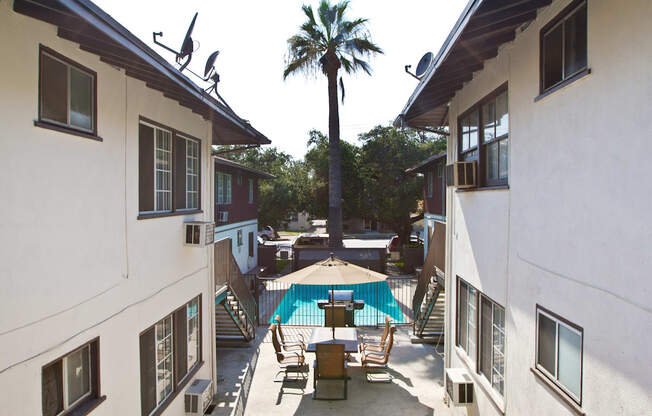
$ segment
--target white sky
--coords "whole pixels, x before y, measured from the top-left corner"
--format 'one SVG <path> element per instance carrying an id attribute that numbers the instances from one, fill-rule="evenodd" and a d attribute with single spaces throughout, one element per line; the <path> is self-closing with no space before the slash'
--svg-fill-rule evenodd
<path id="1" fill-rule="evenodd" d="M 215 65 L 221 79 L 218 88 L 220 93 L 239 116 L 246 119 L 272 141 L 272 145 L 301 159 L 305 153 L 308 132 L 312 127 L 328 133 L 327 83 L 324 76 L 312 78 L 301 75 L 283 80 L 282 76 L 287 48 L 286 41 L 305 20 L 301 7 L 303 3 L 311 3 L 315 9 L 319 1 L 270 1 L 114 0 L 94 0 L 98 5 L 169 61 L 173 61 L 172 54 L 153 44 L 152 31 L 163 31 L 162 42 L 175 49 L 179 48 L 194 12 L 199 13 L 192 37 L 201 44 L 188 68 L 202 75 L 207 56 L 215 50 L 221 50 Z M 427 51 L 437 52 L 466 4 L 468 0 L 352 0 L 349 6 L 348 18 L 367 17 L 372 38 L 386 53 L 370 60 L 373 70 L 371 78 L 364 73 L 344 77 L 346 93 L 344 105 L 340 105 L 341 139 L 356 143 L 358 135 L 376 125 L 389 123 L 398 115 L 417 84 L 416 80 L 404 72 L 404 65 L 411 64 L 413 72 L 421 56 Z"/>

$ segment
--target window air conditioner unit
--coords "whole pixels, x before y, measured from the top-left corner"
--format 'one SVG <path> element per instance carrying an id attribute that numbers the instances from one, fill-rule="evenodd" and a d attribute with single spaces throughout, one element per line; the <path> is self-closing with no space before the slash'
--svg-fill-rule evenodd
<path id="1" fill-rule="evenodd" d="M 204 415 L 207 409 L 210 405 L 212 401 L 212 381 L 203 379 L 195 379 L 186 390 L 184 399 L 185 409 L 185 415 Z"/>
<path id="2" fill-rule="evenodd" d="M 473 403 L 473 382 L 470 376 L 466 370 L 461 368 L 447 368 L 445 378 L 446 392 L 452 402 L 456 405 L 465 405 Z"/>
<path id="3" fill-rule="evenodd" d="M 224 223 L 228 222 L 228 211 L 218 211 L 218 221 L 222 223 L 222 222 Z"/>
<path id="4" fill-rule="evenodd" d="M 214 243 L 214 231 L 215 225 L 213 222 L 193 221 L 193 222 L 184 222 L 184 245 L 195 247 L 205 247 Z"/>
<path id="5" fill-rule="evenodd" d="M 456 162 L 446 166 L 446 182 L 447 186 L 452 186 L 460 188 L 470 188 L 476 186 L 476 164 L 475 160 L 470 162 Z"/>

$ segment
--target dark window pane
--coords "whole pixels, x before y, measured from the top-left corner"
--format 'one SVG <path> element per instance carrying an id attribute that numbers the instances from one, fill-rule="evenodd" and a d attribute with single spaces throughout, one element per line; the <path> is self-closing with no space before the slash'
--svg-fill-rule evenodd
<path id="1" fill-rule="evenodd" d="M 470 114 L 469 119 L 469 148 L 477 146 L 478 142 L 478 137 L 479 111 L 477 110 Z"/>
<path id="2" fill-rule="evenodd" d="M 480 330 L 481 334 L 480 345 L 480 370 L 490 382 L 491 381 L 492 357 L 492 306 L 491 301 L 483 297 L 481 299 L 481 326 Z"/>
<path id="3" fill-rule="evenodd" d="M 80 71 L 72 67 L 70 69 L 70 124 L 74 126 L 89 130 L 92 130 L 93 114 L 93 78 L 89 75 Z"/>
<path id="4" fill-rule="evenodd" d="M 459 336 L 458 345 L 465 349 L 467 345 L 467 307 L 467 287 L 465 283 L 460 283 L 459 288 L 459 306 L 458 304 L 459 312 L 458 320 Z"/>
<path id="5" fill-rule="evenodd" d="M 67 124 L 67 66 L 47 55 L 41 54 L 41 118 L 62 123 Z"/>
<path id="6" fill-rule="evenodd" d="M 564 28 L 565 34 L 564 38 L 565 42 L 565 67 L 564 76 L 567 77 L 586 67 L 587 63 L 587 23 L 586 6 L 584 6 L 579 10 L 564 23 Z"/>
<path id="7" fill-rule="evenodd" d="M 496 130 L 495 136 L 500 137 L 508 134 L 509 125 L 508 106 L 508 100 L 507 91 L 505 91 L 496 98 L 495 120 Z"/>
<path id="8" fill-rule="evenodd" d="M 499 179 L 506 179 L 508 176 L 508 139 L 504 139 L 499 142 L 499 171 L 498 173 Z"/>
<path id="9" fill-rule="evenodd" d="M 44 416 L 52 416 L 56 415 L 63 410 L 63 380 L 62 361 L 60 360 L 53 364 L 43 368 L 42 373 L 42 408 Z"/>
<path id="10" fill-rule="evenodd" d="M 494 142 L 487 146 L 486 151 L 486 157 L 487 161 L 486 166 L 486 176 L 488 181 L 494 181 L 498 179 L 498 142 Z"/>
<path id="11" fill-rule="evenodd" d="M 562 80 L 563 54 L 562 42 L 563 34 L 563 24 L 561 24 L 544 36 L 544 88 L 548 88 L 553 85 Z"/>
<path id="12" fill-rule="evenodd" d="M 538 344 L 538 352 L 537 363 L 547 370 L 551 375 L 556 376 L 555 365 L 556 322 L 539 313 Z"/>
<path id="13" fill-rule="evenodd" d="M 483 118 L 484 129 L 483 138 L 483 142 L 492 141 L 495 137 L 495 102 L 492 100 L 482 106 Z"/>

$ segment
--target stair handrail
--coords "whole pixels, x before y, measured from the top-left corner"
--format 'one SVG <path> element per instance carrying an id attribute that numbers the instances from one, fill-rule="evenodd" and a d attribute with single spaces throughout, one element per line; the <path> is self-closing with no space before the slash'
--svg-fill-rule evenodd
<path id="1" fill-rule="evenodd" d="M 435 230 L 429 241 L 429 246 L 423 268 L 420 273 L 413 298 L 413 302 L 412 306 L 415 326 L 421 318 L 420 313 L 421 306 L 427 292 L 431 277 L 435 276 L 436 270 L 436 266 L 440 266 L 442 255 L 441 250 L 444 246 L 442 241 L 436 241 L 440 244 L 435 244 L 435 239 L 445 239 L 445 223 L 435 223 Z"/>
<path id="2" fill-rule="evenodd" d="M 255 299 L 246 284 L 243 276 L 232 253 L 230 253 L 229 259 L 228 276 L 228 285 L 235 297 L 242 306 L 242 308 L 249 325 L 250 325 L 253 333 L 257 324 L 257 304 Z"/>

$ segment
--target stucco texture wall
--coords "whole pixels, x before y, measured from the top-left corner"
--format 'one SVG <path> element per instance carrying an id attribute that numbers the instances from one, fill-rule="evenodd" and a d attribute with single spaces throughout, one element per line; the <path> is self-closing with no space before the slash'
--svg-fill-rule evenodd
<path id="1" fill-rule="evenodd" d="M 0 308 L 0 414 L 41 414 L 41 366 L 96 337 L 100 337 L 101 392 L 108 399 L 93 411 L 93 415 L 135 414 L 140 410 L 139 333 L 194 297 L 203 295 L 203 340 L 204 364 L 196 377 L 211 379 L 212 311 L 211 260 L 210 250 L 182 246 L 183 222 L 188 219 L 211 220 L 212 183 L 211 179 L 209 123 L 158 92 L 147 88 L 143 82 L 125 76 L 125 72 L 100 61 L 98 57 L 80 50 L 77 45 L 57 37 L 55 27 L 12 12 L 12 2 L 2 1 L 0 5 L 0 43 L 4 59 L 13 64 L 0 66 L 0 88 L 3 105 L 0 142 L 0 185 L 5 203 L 0 204 L 0 273 L 3 285 Z M 141 115 L 202 139 L 202 214 L 138 220 L 138 119 Z M 40 43 L 97 72 L 98 134 L 104 140 L 100 142 L 33 126 L 38 114 L 38 57 Z M 171 413 L 182 414 L 183 397 L 179 396 L 170 406 Z"/>
<path id="2" fill-rule="evenodd" d="M 502 46 L 497 57 L 485 62 L 484 68 L 454 96 L 450 106 L 451 138 L 448 157 L 456 158 L 457 116 L 502 84 L 508 82 L 510 128 L 509 190 L 460 193 L 448 192 L 454 199 L 449 205 L 451 249 L 450 288 L 454 289 L 454 276 L 459 275 L 506 308 L 506 360 L 504 401 L 491 399 L 485 387 L 476 390 L 477 401 L 468 414 L 500 414 L 503 406 L 507 415 L 576 415 L 574 411 L 530 372 L 535 363 L 535 305 L 542 305 L 583 328 L 582 410 L 587 414 L 622 415 L 644 415 L 652 409 L 652 351 L 649 346 L 652 329 L 652 282 L 647 275 L 652 266 L 652 223 L 647 219 L 652 200 L 652 190 L 644 178 L 649 176 L 652 124 L 649 114 L 652 101 L 652 76 L 647 68 L 652 60 L 651 2 L 642 0 L 623 2 L 588 0 L 588 62 L 592 73 L 535 102 L 539 89 L 539 30 L 570 2 L 558 1 L 539 11 L 537 19 L 511 43 Z M 450 333 L 454 334 L 456 293 L 453 289 L 448 294 Z M 452 346 L 451 367 L 467 367 L 475 374 L 474 364 L 468 365 Z"/>

